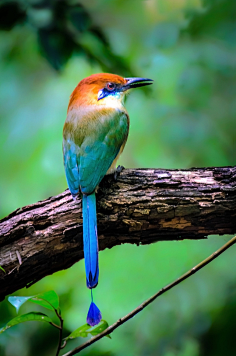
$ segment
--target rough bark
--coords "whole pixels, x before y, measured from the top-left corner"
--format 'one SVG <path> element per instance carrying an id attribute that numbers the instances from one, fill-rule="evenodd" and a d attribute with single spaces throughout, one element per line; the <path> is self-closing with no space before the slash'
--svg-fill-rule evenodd
<path id="1" fill-rule="evenodd" d="M 97 194 L 97 207 L 99 242 L 100 250 L 124 243 L 147 244 L 162 240 L 200 239 L 212 234 L 232 234 L 236 232 L 236 167 L 224 167 L 220 168 L 208 168 L 185 170 L 164 170 L 152 169 L 124 170 L 115 182 L 112 177 L 105 177 L 101 184 Z M 70 193 L 67 189 L 62 194 L 23 208 L 18 209 L 0 221 L 0 264 L 6 271 L 6 275 L 0 270 L 0 300 L 10 293 L 36 282 L 45 276 L 66 268 L 83 258 L 82 225 L 81 204 L 72 200 Z"/>

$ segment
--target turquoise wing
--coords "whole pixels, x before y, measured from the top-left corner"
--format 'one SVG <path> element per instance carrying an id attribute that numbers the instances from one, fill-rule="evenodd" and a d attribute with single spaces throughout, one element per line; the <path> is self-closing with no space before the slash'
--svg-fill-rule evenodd
<path id="1" fill-rule="evenodd" d="M 118 154 L 123 143 L 126 141 L 128 133 L 128 118 L 126 114 L 121 112 L 114 115 L 111 120 L 107 120 L 103 122 L 100 120 L 95 130 L 88 130 L 88 135 L 85 134 L 83 139 L 80 145 L 75 143 L 76 139 L 68 138 L 68 139 L 64 137 L 63 147 L 64 155 L 64 163 L 67 181 L 70 190 L 73 196 L 76 196 L 80 191 L 85 194 L 91 194 L 102 179 L 112 164 L 112 163 Z"/>
<path id="2" fill-rule="evenodd" d="M 63 155 L 65 172 L 68 186 L 71 193 L 73 197 L 77 196 L 79 192 L 79 188 L 80 184 L 79 179 L 79 165 L 80 157 L 79 153 L 80 151 L 80 147 L 75 144 L 71 139 L 66 139 L 68 140 L 63 140 Z"/>

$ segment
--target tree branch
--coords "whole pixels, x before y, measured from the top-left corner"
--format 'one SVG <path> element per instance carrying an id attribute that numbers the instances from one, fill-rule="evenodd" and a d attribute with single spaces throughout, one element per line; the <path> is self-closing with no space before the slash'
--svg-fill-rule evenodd
<path id="1" fill-rule="evenodd" d="M 97 207 L 99 242 L 100 250 L 124 243 L 147 244 L 162 240 L 200 239 L 212 234 L 232 234 L 236 232 L 236 167 L 224 167 L 220 168 L 208 168 L 185 170 L 164 170 L 152 169 L 124 170 L 115 182 L 111 176 L 105 177 L 100 186 L 97 196 Z M 6 274 L 0 270 L 0 301 L 9 294 L 25 286 L 29 286 L 42 278 L 59 270 L 68 268 L 83 257 L 82 224 L 81 203 L 73 201 L 68 190 L 63 193 L 32 205 L 18 209 L 0 221 L 0 265 L 6 270 Z"/>

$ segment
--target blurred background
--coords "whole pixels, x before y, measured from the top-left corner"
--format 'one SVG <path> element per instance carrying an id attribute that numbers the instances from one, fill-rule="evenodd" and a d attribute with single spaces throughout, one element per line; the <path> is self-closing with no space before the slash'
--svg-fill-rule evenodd
<path id="1" fill-rule="evenodd" d="M 121 75 L 152 78 L 155 82 L 150 88 L 135 90 L 125 103 L 131 119 L 129 139 L 119 163 L 128 168 L 181 168 L 235 165 L 236 124 L 236 2 L 231 0 L 46 0 L 2 0 L 0 6 L 0 196 L 0 217 L 4 217 L 15 209 L 60 193 L 67 188 L 62 159 L 62 130 L 70 94 L 81 79 L 94 73 L 105 71 Z M 235 331 L 236 321 L 236 246 L 227 251 L 201 271 L 167 293 L 112 334 L 112 339 L 105 338 L 82 352 L 81 355 L 132 356 L 206 356 L 234 355 L 236 351 Z M 227 241 L 230 236 L 213 236 L 203 241 L 161 242 L 147 246 L 122 245 L 100 252 L 100 279 L 94 296 L 104 318 L 110 325 L 129 312 L 158 290 L 201 261 Z M 84 261 L 80 261 L 68 270 L 59 272 L 45 278 L 28 289 L 18 291 L 15 295 L 31 295 L 53 289 L 59 294 L 66 335 L 84 323 L 90 299 L 90 292 L 85 285 Z M 52 326 L 33 322 L 14 327 L 0 335 L 0 356 L 50 356 L 55 354 L 58 332 Z M 5 301 L 0 304 L 0 327 L 16 315 L 13 307 Z M 62 354 L 85 341 L 78 339 L 70 342 Z M 35 305 L 30 303 L 21 309 L 21 313 L 36 309 Z"/>

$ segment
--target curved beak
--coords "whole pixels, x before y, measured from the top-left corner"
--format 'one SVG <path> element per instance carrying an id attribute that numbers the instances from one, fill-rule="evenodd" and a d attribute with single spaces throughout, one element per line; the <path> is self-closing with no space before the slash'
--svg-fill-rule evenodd
<path id="1" fill-rule="evenodd" d="M 153 80 L 146 78 L 139 78 L 133 77 L 135 78 L 123 78 L 126 80 L 126 84 L 122 86 L 122 91 L 126 91 L 126 90 L 143 86 L 150 85 L 153 83 Z"/>

